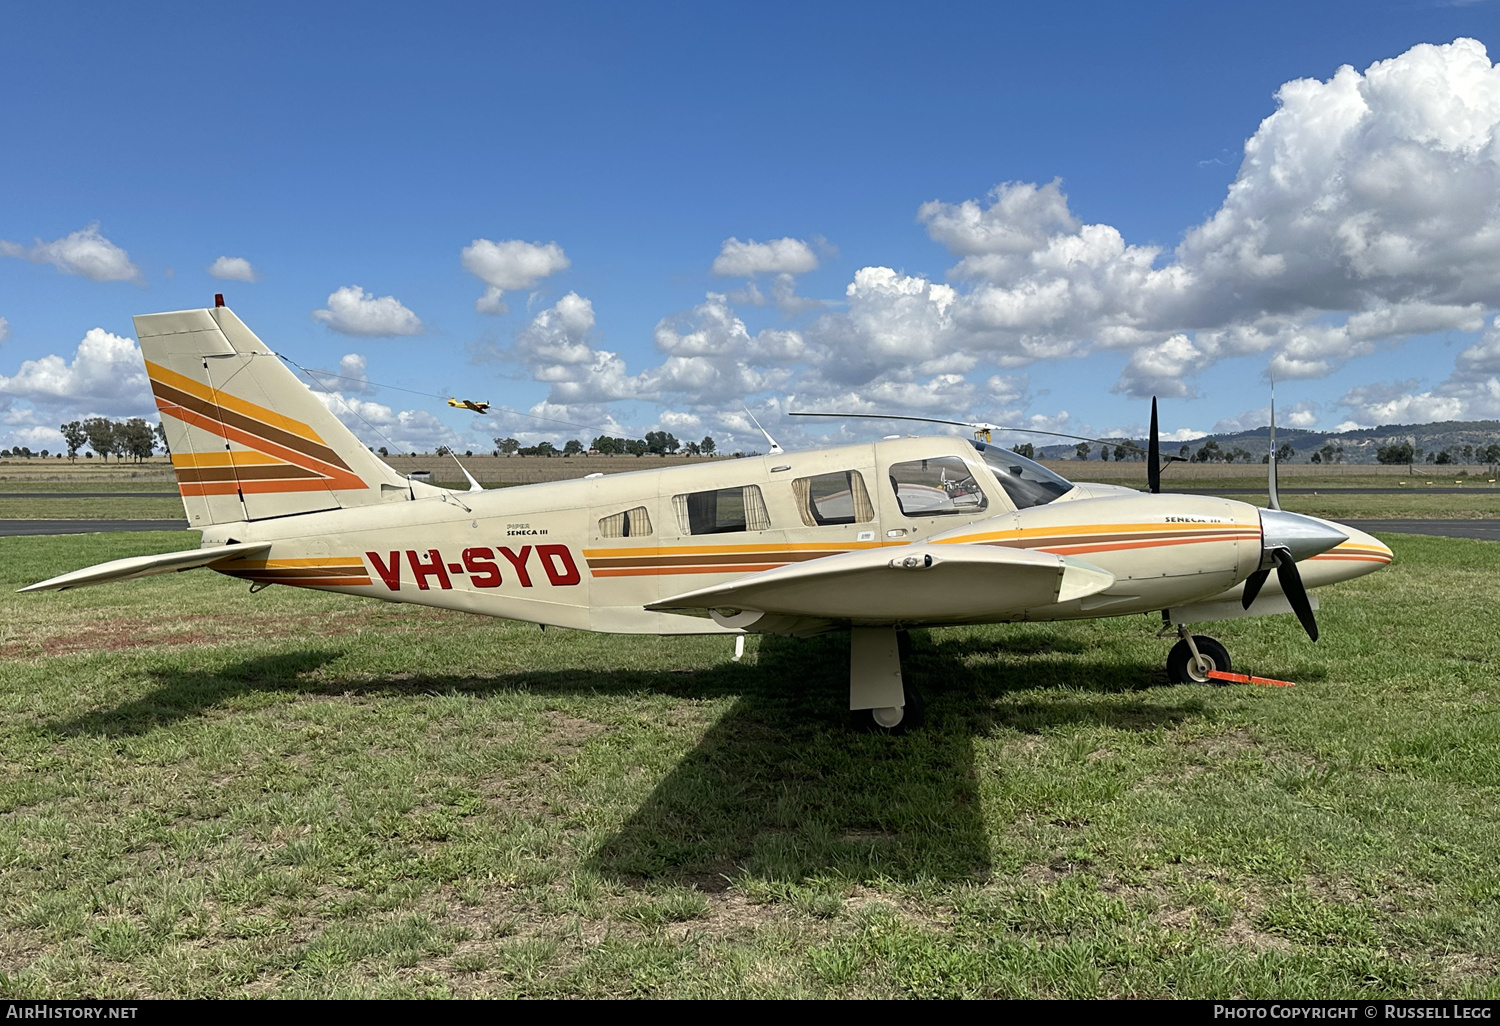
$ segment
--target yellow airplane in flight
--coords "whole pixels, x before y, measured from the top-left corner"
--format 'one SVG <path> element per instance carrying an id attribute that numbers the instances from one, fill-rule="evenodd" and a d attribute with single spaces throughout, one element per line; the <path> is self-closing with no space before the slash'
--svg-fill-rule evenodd
<path id="1" fill-rule="evenodd" d="M 903 680 L 900 655 L 908 628 L 1158 614 L 1180 636 L 1167 661 L 1172 680 L 1205 683 L 1231 667 L 1223 645 L 1188 630 L 1192 623 L 1294 612 L 1316 641 L 1311 590 L 1369 573 L 1391 562 L 1391 550 L 1366 533 L 1316 518 L 1209 496 L 1160 494 L 1154 410 L 1148 493 L 1103 484 L 1076 484 L 1006 448 L 950 436 L 914 437 L 484 491 L 453 491 L 403 477 L 369 451 L 228 307 L 136 316 L 135 325 L 191 529 L 202 532 L 196 549 L 108 562 L 35 584 L 23 591 L 59 590 L 201 567 L 250 582 L 254 590 L 276 583 L 592 631 L 664 635 L 851 632 L 850 703 L 875 729 L 900 730 L 915 720 L 915 699 Z"/>
<path id="2" fill-rule="evenodd" d="M 467 409 L 480 414 L 487 415 L 491 404 L 486 401 L 462 400 L 455 398 L 448 398 L 447 403 L 451 407 Z"/>

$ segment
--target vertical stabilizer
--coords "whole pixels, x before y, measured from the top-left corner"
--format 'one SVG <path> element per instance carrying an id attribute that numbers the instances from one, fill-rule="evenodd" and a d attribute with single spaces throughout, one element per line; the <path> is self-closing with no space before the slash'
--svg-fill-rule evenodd
<path id="1" fill-rule="evenodd" d="M 155 400 L 160 410 L 190 526 L 195 527 L 365 505 L 407 496 L 406 481 L 372 454 L 227 306 L 134 317 L 135 325 Z"/>

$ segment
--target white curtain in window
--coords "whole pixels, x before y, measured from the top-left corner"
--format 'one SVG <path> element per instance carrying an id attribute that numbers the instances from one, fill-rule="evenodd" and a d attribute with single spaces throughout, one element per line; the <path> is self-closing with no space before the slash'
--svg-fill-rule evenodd
<path id="1" fill-rule="evenodd" d="M 742 494 L 745 513 L 746 531 L 760 531 L 769 530 L 771 526 L 769 517 L 760 488 L 754 485 L 744 486 Z"/>

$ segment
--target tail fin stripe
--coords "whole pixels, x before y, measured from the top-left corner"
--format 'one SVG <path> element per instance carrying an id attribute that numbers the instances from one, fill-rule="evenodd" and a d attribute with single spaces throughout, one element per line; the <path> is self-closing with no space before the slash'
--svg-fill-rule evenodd
<path id="1" fill-rule="evenodd" d="M 365 489 L 365 482 L 345 469 L 335 467 L 304 452 L 287 449 L 269 440 L 228 425 L 199 412 L 159 401 L 158 405 L 162 412 L 193 426 L 270 455 L 281 457 L 291 463 L 319 473 L 327 480 L 327 484 L 319 483 L 317 488 L 330 487 L 352 489 Z"/>
<path id="2" fill-rule="evenodd" d="M 163 401 L 193 412 L 214 422 L 222 422 L 225 427 L 232 425 L 241 430 L 258 436 L 269 442 L 297 452 L 325 464 L 348 470 L 348 466 L 333 450 L 322 444 L 309 441 L 291 433 L 209 402 L 199 399 L 153 381 L 153 390 L 160 406 Z"/>
<path id="3" fill-rule="evenodd" d="M 255 464 L 233 467 L 179 468 L 175 471 L 179 482 L 201 482 L 235 480 L 282 480 L 292 478 L 324 478 L 313 470 L 285 463 L 264 465 Z"/>
<path id="4" fill-rule="evenodd" d="M 148 360 L 146 366 L 153 387 L 158 382 L 168 387 L 187 394 L 212 405 L 219 406 L 299 436 L 315 443 L 326 444 L 324 439 L 307 424 L 245 400 L 225 391 L 214 388 Z"/>

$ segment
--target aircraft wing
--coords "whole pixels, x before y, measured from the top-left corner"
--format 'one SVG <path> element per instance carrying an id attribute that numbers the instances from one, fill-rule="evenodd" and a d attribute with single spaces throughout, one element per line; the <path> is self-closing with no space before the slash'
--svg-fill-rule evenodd
<path id="1" fill-rule="evenodd" d="M 20 589 L 20 592 L 45 591 L 59 591 L 80 587 L 96 585 L 207 566 L 222 560 L 249 556 L 268 551 L 271 547 L 270 543 L 237 543 L 221 546 L 120 559 L 75 571 Z"/>
<path id="2" fill-rule="evenodd" d="M 752 610 L 771 615 L 842 621 L 863 625 L 988 622 L 1013 618 L 1031 609 L 1087 597 L 1109 588 L 1116 579 L 1108 571 L 1073 557 L 1020 549 L 969 544 L 940 544 L 857 550 L 750 574 L 736 580 L 651 603 L 645 608 L 655 611 L 719 610 L 721 616 Z"/>

